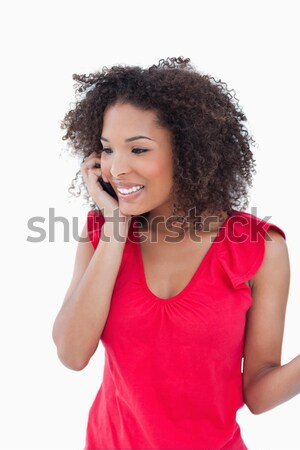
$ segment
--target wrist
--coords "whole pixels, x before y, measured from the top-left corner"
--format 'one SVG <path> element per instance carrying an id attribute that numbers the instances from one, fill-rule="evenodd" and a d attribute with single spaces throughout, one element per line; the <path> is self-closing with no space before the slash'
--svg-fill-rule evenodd
<path id="1" fill-rule="evenodd" d="M 103 225 L 101 229 L 101 240 L 103 240 L 109 242 L 116 242 L 125 243 L 127 238 L 130 224 L 130 221 L 126 220 L 127 221 L 117 222 L 112 222 L 106 221 Z"/>

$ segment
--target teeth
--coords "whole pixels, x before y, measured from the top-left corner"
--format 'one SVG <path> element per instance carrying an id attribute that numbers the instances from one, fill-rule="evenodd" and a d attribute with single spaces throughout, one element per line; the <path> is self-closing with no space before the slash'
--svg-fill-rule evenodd
<path id="1" fill-rule="evenodd" d="M 143 188 L 145 186 L 141 185 L 140 186 L 136 186 L 132 188 L 128 189 L 118 188 L 116 189 L 122 194 L 126 194 L 124 195 L 129 194 L 135 192 Z"/>

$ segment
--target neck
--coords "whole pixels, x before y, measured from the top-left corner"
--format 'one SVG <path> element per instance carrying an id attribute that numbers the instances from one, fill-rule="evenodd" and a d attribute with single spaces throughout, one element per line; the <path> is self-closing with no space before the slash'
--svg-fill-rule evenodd
<path id="1" fill-rule="evenodd" d="M 201 235 L 203 233 L 213 233 L 217 232 L 222 224 L 226 219 L 228 215 L 224 211 L 223 220 L 220 220 L 217 215 L 211 216 L 209 215 L 205 216 L 204 214 L 202 221 L 202 227 L 195 230 L 194 226 L 191 222 L 187 222 L 184 230 L 182 227 L 183 221 L 176 221 L 172 215 L 166 216 L 161 215 L 159 216 L 154 216 L 149 212 L 142 215 L 141 221 L 141 225 L 140 230 L 151 234 L 155 233 L 160 236 L 166 236 L 167 234 L 174 233 L 182 235 L 192 233 L 196 233 Z"/>

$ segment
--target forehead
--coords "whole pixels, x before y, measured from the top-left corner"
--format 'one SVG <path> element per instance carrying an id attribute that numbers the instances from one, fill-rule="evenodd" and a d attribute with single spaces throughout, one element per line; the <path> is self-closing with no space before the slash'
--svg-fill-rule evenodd
<path id="1" fill-rule="evenodd" d="M 118 129 L 137 130 L 141 131 L 141 128 L 148 129 L 159 128 L 157 118 L 157 113 L 153 110 L 144 110 L 133 105 L 128 103 L 123 104 L 118 102 L 117 104 L 108 106 L 105 111 L 103 117 L 103 130 L 114 130 Z"/>

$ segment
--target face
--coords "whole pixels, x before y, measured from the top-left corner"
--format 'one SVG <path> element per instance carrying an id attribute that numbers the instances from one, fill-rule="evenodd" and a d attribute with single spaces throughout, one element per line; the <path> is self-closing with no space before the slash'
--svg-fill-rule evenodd
<path id="1" fill-rule="evenodd" d="M 171 191 L 173 184 L 173 162 L 172 157 L 171 134 L 168 129 L 160 127 L 156 122 L 156 114 L 152 111 L 144 111 L 130 104 L 123 104 L 119 103 L 107 108 L 104 114 L 101 141 L 103 148 L 101 155 L 101 167 L 104 177 L 110 182 L 118 196 L 120 212 L 125 215 L 136 215 L 149 212 L 149 220 L 159 215 L 166 217 L 171 216 Z M 144 187 L 133 193 L 122 194 L 118 189 L 123 187 L 129 189 L 134 188 L 138 189 L 140 185 Z"/>

